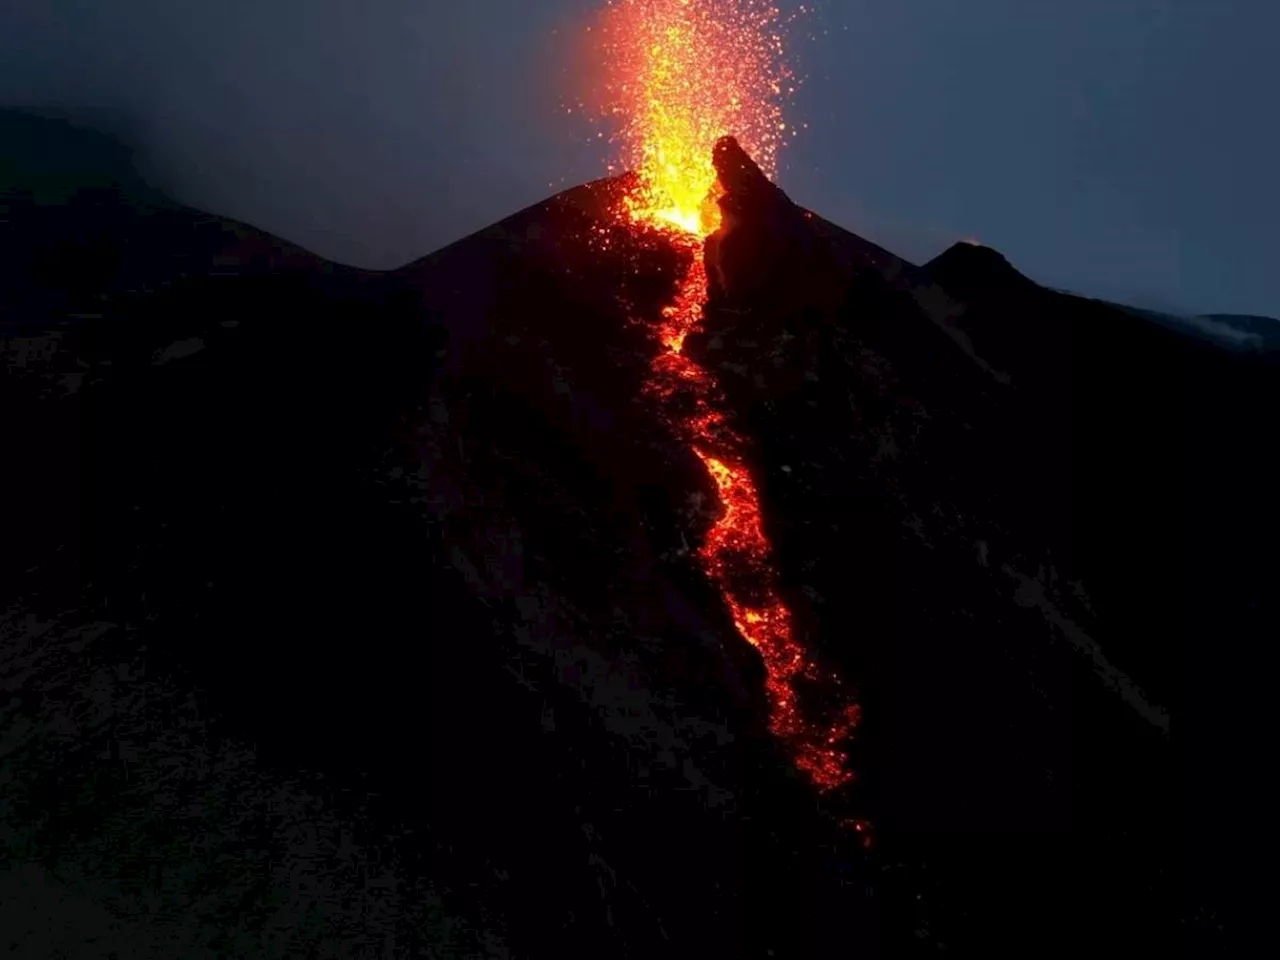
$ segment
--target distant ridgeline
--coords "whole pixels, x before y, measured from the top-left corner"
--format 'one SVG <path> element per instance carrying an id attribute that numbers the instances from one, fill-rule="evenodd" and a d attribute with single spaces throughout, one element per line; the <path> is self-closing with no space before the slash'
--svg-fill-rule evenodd
<path id="1" fill-rule="evenodd" d="M 1280 321 L 1269 317 L 1253 315 L 1222 314 L 1182 315 L 1143 310 L 1116 304 L 1111 304 L 1119 309 L 1141 316 L 1190 336 L 1213 343 L 1227 349 L 1269 355 L 1280 353 Z"/>
<path id="2" fill-rule="evenodd" d="M 0 110 L 0 194 L 29 193 L 36 203 L 57 203 L 81 191 L 109 189 L 124 190 L 134 197 L 160 201 L 163 196 L 147 184 L 137 170 L 133 148 L 112 135 L 71 120 L 11 110 Z"/>

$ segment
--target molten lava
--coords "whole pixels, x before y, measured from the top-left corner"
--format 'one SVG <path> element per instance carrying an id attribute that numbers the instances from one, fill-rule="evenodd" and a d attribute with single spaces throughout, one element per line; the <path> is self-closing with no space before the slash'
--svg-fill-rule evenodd
<path id="1" fill-rule="evenodd" d="M 790 91 L 790 74 L 782 61 L 781 14 L 762 0 L 610 0 L 602 33 L 608 67 L 606 115 L 622 122 L 617 135 L 627 165 L 638 174 L 618 213 L 635 231 L 657 231 L 688 257 L 689 265 L 673 301 L 664 310 L 657 335 L 664 349 L 655 360 L 647 393 L 658 401 L 670 425 L 703 462 L 719 493 L 722 511 L 697 554 L 703 569 L 720 590 L 740 634 L 759 651 L 765 665 L 771 731 L 787 745 L 798 768 L 821 790 L 835 789 L 852 779 L 842 745 L 858 721 L 857 705 L 847 704 L 820 721 L 808 718 L 799 688 L 807 681 L 839 683 L 839 677 L 823 675 L 796 637 L 791 616 L 778 591 L 770 545 L 763 529 L 758 489 L 746 465 L 746 442 L 730 426 L 714 377 L 682 353 L 686 335 L 701 322 L 708 295 L 708 277 L 703 255 L 704 239 L 720 229 L 720 187 L 712 158 L 716 141 L 732 133 L 770 178 L 788 130 L 782 119 L 781 100 Z"/>
<path id="2" fill-rule="evenodd" d="M 647 392 L 662 402 L 663 409 L 688 411 L 670 422 L 704 464 L 719 493 L 722 511 L 697 554 L 704 570 L 719 588 L 740 634 L 760 652 L 766 668 L 766 685 L 771 711 L 770 730 L 790 748 L 795 763 L 822 791 L 837 788 L 852 779 L 842 745 L 858 721 L 857 705 L 848 704 L 822 724 L 805 717 L 796 686 L 800 679 L 815 681 L 821 676 L 815 662 L 795 637 L 791 616 L 777 590 L 771 548 L 763 528 L 758 490 L 745 462 L 746 443 L 732 428 L 724 411 L 718 408 L 719 392 L 711 373 L 682 354 L 685 337 L 701 320 L 709 284 L 699 236 L 664 227 L 671 241 L 690 253 L 690 265 L 672 304 L 665 308 L 658 335 L 666 350 L 656 358 Z"/>

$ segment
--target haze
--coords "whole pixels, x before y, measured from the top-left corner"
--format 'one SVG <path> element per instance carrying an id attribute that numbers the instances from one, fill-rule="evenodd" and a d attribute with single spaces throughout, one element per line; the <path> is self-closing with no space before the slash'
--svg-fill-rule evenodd
<path id="1" fill-rule="evenodd" d="M 1280 6 L 1270 0 L 896 0 L 891 3 L 824 0 L 795 37 L 792 60 L 806 78 L 790 117 L 810 126 L 783 157 L 779 181 L 799 203 L 919 263 L 961 238 L 977 239 L 1004 252 L 1022 271 L 1045 284 L 1161 310 L 1280 314 L 1274 225 L 1280 222 L 1280 126 L 1274 122 Z M 73 0 L 36 5 L 7 1 L 0 7 L 0 105 L 57 111 L 112 131 L 137 147 L 147 179 L 189 204 L 252 223 L 338 261 L 374 268 L 397 267 L 563 188 L 603 175 L 608 150 L 560 106 L 581 82 L 574 59 L 593 0 L 373 0 L 359 5 L 333 0 L 227 0 L 214 6 L 189 0 Z"/>

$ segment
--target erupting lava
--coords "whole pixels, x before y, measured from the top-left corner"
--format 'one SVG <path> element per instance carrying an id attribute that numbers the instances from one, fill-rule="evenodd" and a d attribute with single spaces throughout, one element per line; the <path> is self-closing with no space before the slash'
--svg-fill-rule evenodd
<path id="1" fill-rule="evenodd" d="M 665 308 L 658 336 L 665 348 L 655 362 L 648 392 L 668 411 L 692 409 L 693 413 L 668 414 L 672 425 L 705 465 L 719 492 L 723 511 L 698 553 L 703 568 L 720 589 L 741 636 L 758 649 L 766 666 L 771 730 L 789 747 L 796 764 L 820 790 L 833 790 L 852 779 L 841 744 L 858 722 L 858 707 L 849 703 L 820 723 L 807 718 L 798 688 L 803 680 L 819 681 L 819 668 L 795 637 L 792 619 L 778 591 L 755 483 L 746 466 L 744 441 L 729 425 L 713 376 L 682 353 L 686 335 L 701 321 L 709 290 L 702 244 L 720 228 L 719 186 L 713 160 L 715 143 L 733 134 L 769 177 L 774 176 L 777 153 L 790 132 L 782 119 L 781 100 L 794 89 L 782 58 L 781 13 L 763 0 L 609 0 L 603 31 L 608 73 L 606 117 L 618 122 L 624 164 L 639 175 L 617 214 L 638 230 L 656 230 L 688 256 L 690 265 L 673 302 Z"/>
<path id="2" fill-rule="evenodd" d="M 790 134 L 782 115 L 781 98 L 794 91 L 792 76 L 783 59 L 782 14 L 764 0 L 609 0 L 602 28 L 602 47 L 607 59 L 606 114 L 621 126 L 614 140 L 623 148 L 622 166 L 638 172 L 640 185 L 627 200 L 634 219 L 673 227 L 704 238 L 720 226 L 712 148 L 721 137 L 732 133 L 770 178 L 775 174 L 777 152 Z"/>

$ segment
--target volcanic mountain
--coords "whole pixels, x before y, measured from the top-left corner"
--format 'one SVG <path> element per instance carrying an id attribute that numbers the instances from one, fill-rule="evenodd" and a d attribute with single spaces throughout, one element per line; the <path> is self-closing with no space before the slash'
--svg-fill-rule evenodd
<path id="1" fill-rule="evenodd" d="M 342 268 L 246 225 L 176 205 L 123 172 L 9 164 L 3 200 L 2 402 L 6 427 L 0 676 L 4 683 L 2 929 L 25 955 L 127 956 L 774 957 L 985 955 L 1014 944 L 1037 956 L 1075 956 L 1104 938 L 1125 948 L 1223 936 L 1212 891 L 1182 889 L 1185 848 L 1220 870 L 1224 827 L 1202 828 L 1222 802 L 1199 796 L 1195 821 L 1184 819 L 1182 758 L 1191 749 L 1203 776 L 1227 778 L 1237 758 L 1204 746 L 1241 717 L 1209 716 L 1182 674 L 1190 650 L 1203 696 L 1277 620 L 1259 545 L 1276 530 L 1275 470 L 1261 440 L 1279 399 L 1271 360 L 1227 353 L 1113 307 L 1041 288 L 989 249 L 961 245 L 918 267 L 792 203 L 731 140 L 717 150 L 725 225 L 705 247 L 709 302 L 683 353 L 713 380 L 717 407 L 743 441 L 778 584 L 799 642 L 843 680 L 861 714 L 847 746 L 853 783 L 819 792 L 771 732 L 766 669 L 695 557 L 724 508 L 713 478 L 644 389 L 661 348 L 656 331 L 692 255 L 612 217 L 626 177 L 575 187 L 394 272 Z M 102 141 L 58 124 L 8 116 L 9 129 L 87 164 Z M 1253 702 L 1239 678 L 1237 712 Z"/>

